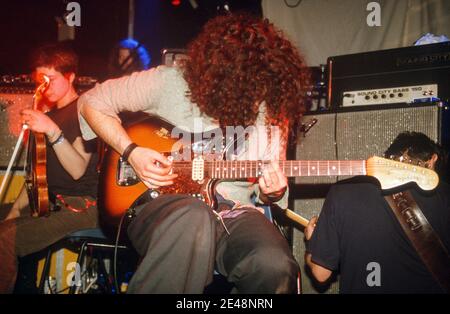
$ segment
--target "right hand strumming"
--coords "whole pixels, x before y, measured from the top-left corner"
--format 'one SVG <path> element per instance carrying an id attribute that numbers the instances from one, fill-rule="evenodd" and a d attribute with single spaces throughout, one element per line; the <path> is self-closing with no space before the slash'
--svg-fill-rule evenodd
<path id="1" fill-rule="evenodd" d="M 134 169 L 137 175 L 148 188 L 156 188 L 173 184 L 177 174 L 172 174 L 172 162 L 167 158 L 155 150 L 143 147 L 136 147 L 131 153 L 128 160 Z"/>

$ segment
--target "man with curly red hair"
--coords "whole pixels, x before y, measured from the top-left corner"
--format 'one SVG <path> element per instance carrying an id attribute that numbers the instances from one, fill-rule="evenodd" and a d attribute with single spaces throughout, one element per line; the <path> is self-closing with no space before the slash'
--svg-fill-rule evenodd
<path id="1" fill-rule="evenodd" d="M 247 128 L 255 126 L 246 138 L 247 147 L 232 157 L 237 159 L 272 160 L 256 181 L 227 181 L 218 183 L 216 191 L 221 201 L 221 210 L 217 215 L 204 203 L 188 195 L 163 195 L 136 209 L 137 214 L 128 226 L 128 235 L 133 245 L 143 258 L 129 285 L 128 293 L 201 293 L 212 280 L 214 269 L 226 277 L 237 293 L 295 293 L 299 268 L 286 241 L 260 210 L 262 205 L 287 206 L 287 180 L 277 161 L 285 159 L 288 133 L 304 110 L 302 102 L 307 82 L 307 73 L 304 61 L 292 44 L 268 21 L 245 14 L 229 15 L 213 18 L 204 27 L 201 33 L 188 47 L 188 57 L 180 66 L 172 67 L 161 66 L 100 84 L 80 98 L 80 122 L 86 139 L 99 136 L 120 154 L 126 157 L 143 183 L 149 188 L 155 189 L 173 184 L 178 174 L 172 172 L 171 161 L 156 151 L 135 145 L 122 126 L 118 113 L 124 111 L 139 111 L 158 116 L 187 131 L 195 131 L 199 122 L 203 131 L 233 127 Z M 270 131 L 272 127 L 277 127 L 279 136 Z"/>

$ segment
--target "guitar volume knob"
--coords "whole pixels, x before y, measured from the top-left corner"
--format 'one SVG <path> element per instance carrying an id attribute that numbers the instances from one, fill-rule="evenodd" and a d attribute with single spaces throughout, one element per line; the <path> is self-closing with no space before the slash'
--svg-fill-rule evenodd
<path id="1" fill-rule="evenodd" d="M 158 191 L 154 190 L 150 192 L 150 197 L 153 199 L 157 198 L 160 194 Z"/>

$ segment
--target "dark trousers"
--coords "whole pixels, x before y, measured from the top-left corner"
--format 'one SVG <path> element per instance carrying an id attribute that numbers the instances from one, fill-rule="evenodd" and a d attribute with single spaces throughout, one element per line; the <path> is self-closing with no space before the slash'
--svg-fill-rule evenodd
<path id="1" fill-rule="evenodd" d="M 247 208 L 245 212 L 233 218 L 223 219 L 230 235 L 226 233 L 222 224 L 205 203 L 186 195 L 163 195 L 141 208 L 128 227 L 128 235 L 137 252 L 142 256 L 142 260 L 129 285 L 128 293 L 202 293 L 205 287 L 212 281 L 214 269 L 226 277 L 235 287 L 233 293 L 296 293 L 296 281 L 299 269 L 286 241 L 267 218 L 255 209 Z"/>
<path id="2" fill-rule="evenodd" d="M 61 210 L 55 212 L 51 212 L 50 216 L 37 218 L 31 217 L 29 213 L 23 212 L 21 217 L 0 222 L 0 293 L 12 293 L 14 288 L 18 267 L 18 258 L 40 251 L 71 233 L 82 229 L 98 227 L 98 214 L 96 206 L 90 206 L 86 211 L 78 213 L 72 211 L 61 205 Z M 87 195 L 86 197 L 69 197 L 69 203 L 76 207 L 84 205 L 84 199 L 93 200 L 95 199 Z"/>

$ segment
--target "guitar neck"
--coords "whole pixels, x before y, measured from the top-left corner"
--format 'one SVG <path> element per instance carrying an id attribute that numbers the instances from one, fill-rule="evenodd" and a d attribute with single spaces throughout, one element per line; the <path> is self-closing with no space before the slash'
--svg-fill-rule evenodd
<path id="1" fill-rule="evenodd" d="M 300 160 L 287 160 L 285 161 L 279 161 L 280 168 L 287 177 L 332 176 L 337 176 L 348 175 L 352 176 L 359 175 L 366 175 L 366 160 L 347 160 L 343 161 L 329 160 L 319 160 L 315 161 L 311 160 L 304 161 Z M 242 161 L 237 160 L 233 161 L 209 161 L 204 163 L 204 167 L 206 175 L 211 178 L 216 178 L 239 179 L 257 177 L 261 176 L 265 166 L 271 162 L 267 161 Z M 182 162 L 174 167 L 191 171 L 190 165 Z"/>

